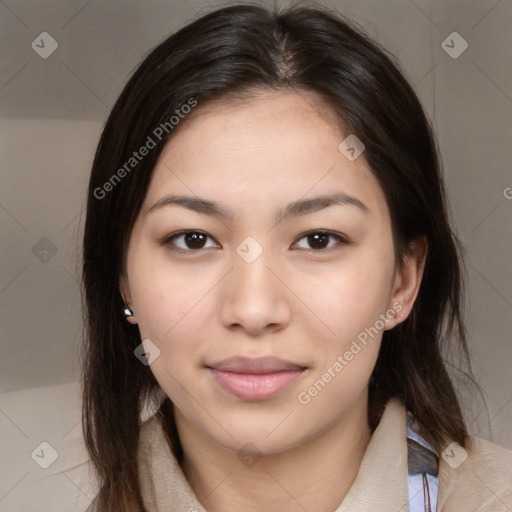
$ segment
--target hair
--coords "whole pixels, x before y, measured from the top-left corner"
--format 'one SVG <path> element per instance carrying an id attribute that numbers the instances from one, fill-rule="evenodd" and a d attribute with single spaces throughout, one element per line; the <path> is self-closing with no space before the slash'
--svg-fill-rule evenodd
<path id="1" fill-rule="evenodd" d="M 112 109 L 99 140 L 90 176 L 83 244 L 83 289 L 84 293 L 83 400 L 82 420 L 85 442 L 100 483 L 97 501 L 98 510 L 144 511 L 137 466 L 137 451 L 143 406 L 160 388 L 149 367 L 140 364 L 133 351 L 141 342 L 138 326 L 129 324 L 122 313 L 125 306 L 118 284 L 125 269 L 127 242 L 150 183 L 152 172 L 165 143 L 188 121 L 187 116 L 170 130 L 168 121 L 193 100 L 203 109 L 212 101 L 255 97 L 259 92 L 310 92 L 319 96 L 350 133 L 355 134 L 365 145 L 364 157 L 383 190 L 390 213 L 396 263 L 401 266 L 414 237 L 425 236 L 429 244 L 421 286 L 410 315 L 393 329 L 384 332 L 378 359 L 369 384 L 368 421 L 374 431 L 388 399 L 398 397 L 419 422 L 425 435 L 438 446 L 447 439 L 465 446 L 468 436 L 459 396 L 450 374 L 449 354 L 458 353 L 460 372 L 471 378 L 470 362 L 462 313 L 463 285 L 462 246 L 450 226 L 438 152 L 432 128 L 414 91 L 393 56 L 339 14 L 317 6 L 294 6 L 280 9 L 240 3 L 212 11 L 174 33 L 149 52 L 131 76 Z M 114 181 L 114 174 L 133 157 L 133 151 L 143 146 L 158 126 L 167 126 L 165 137 L 129 173 Z M 163 416 L 177 458 L 181 456 L 170 398 L 165 398 L 158 411 Z"/>

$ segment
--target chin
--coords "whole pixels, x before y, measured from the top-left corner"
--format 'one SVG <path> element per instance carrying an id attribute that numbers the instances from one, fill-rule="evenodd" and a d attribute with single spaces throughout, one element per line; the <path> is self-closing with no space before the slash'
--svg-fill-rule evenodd
<path id="1" fill-rule="evenodd" d="M 223 426 L 225 427 L 227 431 L 216 429 L 216 432 L 211 432 L 211 437 L 224 446 L 237 452 L 241 450 L 251 452 L 252 450 L 262 455 L 275 455 L 289 450 L 301 444 L 304 440 L 304 431 L 296 425 L 290 423 L 285 426 L 278 424 L 283 420 L 283 416 L 277 421 L 274 420 L 266 422 L 259 421 L 259 425 L 246 419 L 242 421 L 224 422 Z"/>

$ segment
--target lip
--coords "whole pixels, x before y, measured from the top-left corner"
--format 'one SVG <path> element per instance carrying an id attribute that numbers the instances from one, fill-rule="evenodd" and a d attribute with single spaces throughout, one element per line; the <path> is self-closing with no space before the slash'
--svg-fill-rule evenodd
<path id="1" fill-rule="evenodd" d="M 240 399 L 249 401 L 269 399 L 281 392 L 300 376 L 307 368 L 275 357 L 266 357 L 255 359 L 240 357 L 234 357 L 213 364 L 206 367 L 215 380 L 224 390 Z"/>
<path id="2" fill-rule="evenodd" d="M 230 372 L 248 374 L 268 374 L 283 371 L 296 371 L 305 369 L 305 367 L 276 357 L 270 357 L 251 358 L 240 356 L 236 356 L 212 364 L 207 366 L 216 370 Z"/>

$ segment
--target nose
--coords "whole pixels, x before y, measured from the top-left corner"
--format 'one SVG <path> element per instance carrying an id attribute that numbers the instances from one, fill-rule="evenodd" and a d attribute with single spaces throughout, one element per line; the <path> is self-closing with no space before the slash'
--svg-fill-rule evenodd
<path id="1" fill-rule="evenodd" d="M 222 294 L 221 320 L 224 326 L 232 330 L 241 330 L 252 336 L 259 336 L 269 332 L 275 332 L 285 328 L 289 324 L 291 313 L 289 301 L 293 294 L 288 290 L 278 264 L 270 258 L 269 251 L 264 251 L 253 262 L 248 262 L 235 253 L 233 257 L 233 268 L 226 278 Z"/>

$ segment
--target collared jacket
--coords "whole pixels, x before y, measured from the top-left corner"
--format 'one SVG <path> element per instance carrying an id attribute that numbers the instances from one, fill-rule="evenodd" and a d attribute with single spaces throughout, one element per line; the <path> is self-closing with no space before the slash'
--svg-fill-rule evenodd
<path id="1" fill-rule="evenodd" d="M 478 438 L 470 438 L 465 449 L 456 443 L 447 443 L 437 455 L 436 471 L 418 469 L 411 472 L 411 439 L 430 449 L 429 444 L 411 428 L 413 419 L 398 399 L 391 399 L 387 404 L 379 423 L 369 442 L 356 477 L 343 501 L 333 512 L 434 512 L 512 512 L 512 451 Z M 144 504 L 147 512 L 207 512 L 195 495 L 169 445 L 160 416 L 156 413 L 142 424 L 138 452 L 138 466 Z M 94 501 L 86 512 L 104 512 L 95 509 Z"/>

